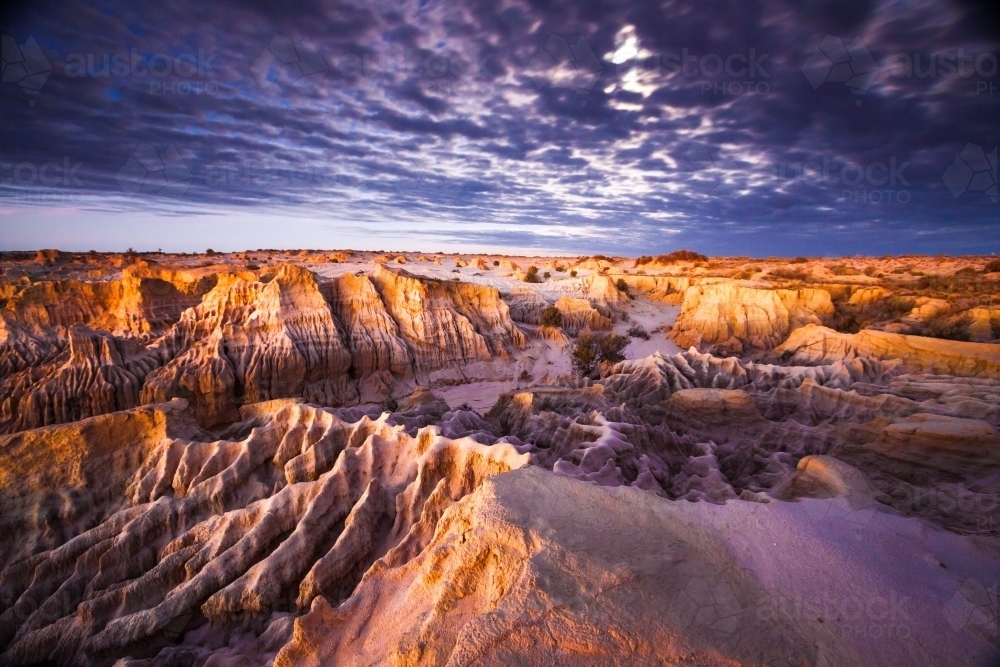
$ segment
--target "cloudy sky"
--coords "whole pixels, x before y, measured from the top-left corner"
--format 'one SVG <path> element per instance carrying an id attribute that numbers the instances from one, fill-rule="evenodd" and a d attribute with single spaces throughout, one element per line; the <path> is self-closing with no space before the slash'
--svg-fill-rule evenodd
<path id="1" fill-rule="evenodd" d="M 682 2 L 370 0 L 366 2 L 34 2 L 3 10 L 3 71 L 0 93 L 0 241 L 1 248 L 228 250 L 263 247 L 529 251 L 642 254 L 689 248 L 712 254 L 769 255 L 1000 252 L 996 149 L 1000 133 L 1000 20 L 986 3 L 884 0 Z"/>

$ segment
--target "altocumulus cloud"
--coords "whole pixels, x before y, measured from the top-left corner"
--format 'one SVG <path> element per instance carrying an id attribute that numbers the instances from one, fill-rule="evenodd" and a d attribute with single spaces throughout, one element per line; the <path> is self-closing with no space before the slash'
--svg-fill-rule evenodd
<path id="1" fill-rule="evenodd" d="M 105 212 L 112 224 L 164 215 L 189 220 L 270 214 L 289 247 L 337 246 L 338 227 L 369 235 L 387 247 L 426 245 L 510 246 L 574 252 L 648 252 L 685 246 L 723 254 L 1000 251 L 996 182 L 1000 105 L 997 17 L 972 4 L 938 1 L 698 3 L 626 2 L 374 2 L 241 3 L 33 3 L 4 17 L 0 205 L 7 222 L 0 241 L 9 247 L 44 245 L 47 239 L 88 247 L 86 225 L 67 236 L 67 222 Z M 120 237 L 157 244 L 157 228 L 123 226 Z M 183 242 L 198 249 L 208 237 L 193 225 Z M 258 244 L 252 234 L 230 240 L 233 247 Z M 327 224 L 297 225 L 304 216 Z"/>

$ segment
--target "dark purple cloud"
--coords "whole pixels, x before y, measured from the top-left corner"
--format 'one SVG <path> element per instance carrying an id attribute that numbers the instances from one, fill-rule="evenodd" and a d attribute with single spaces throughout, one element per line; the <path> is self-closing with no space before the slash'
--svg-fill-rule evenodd
<path id="1" fill-rule="evenodd" d="M 999 138 L 998 18 L 985 6 L 960 2 L 512 2 L 372 1 L 365 2 L 249 3 L 34 3 L 4 10 L 4 81 L 0 86 L 0 208 L 59 201 L 68 191 L 89 206 L 193 216 L 208 211 L 236 216 L 250 209 L 294 211 L 389 228 L 396 220 L 422 224 L 420 232 L 470 243 L 544 247 L 575 252 L 648 252 L 686 246 L 717 253 L 764 254 L 1000 251 L 1000 221 L 996 200 L 996 148 Z"/>

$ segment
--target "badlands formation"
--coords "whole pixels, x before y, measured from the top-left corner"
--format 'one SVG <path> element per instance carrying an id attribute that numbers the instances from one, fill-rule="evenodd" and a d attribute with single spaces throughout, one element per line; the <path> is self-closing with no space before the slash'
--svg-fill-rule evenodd
<path id="1" fill-rule="evenodd" d="M 787 259 L 707 258 L 684 252 L 655 258 L 547 257 L 260 250 L 226 255 L 2 253 L 0 272 L 0 666 L 237 667 L 347 665 L 766 665 L 823 667 L 1000 665 L 997 587 L 1000 570 L 1000 262 L 990 257 Z"/>

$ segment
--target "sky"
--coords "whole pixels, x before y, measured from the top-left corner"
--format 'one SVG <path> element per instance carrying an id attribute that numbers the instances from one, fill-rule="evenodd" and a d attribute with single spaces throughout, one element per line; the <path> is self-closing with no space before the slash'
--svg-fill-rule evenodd
<path id="1" fill-rule="evenodd" d="M 687 248 L 714 255 L 988 254 L 1000 251 L 1000 210 L 997 203 L 997 145 L 1000 140 L 1000 19 L 990 3 L 882 0 L 683 2 L 370 0 L 366 2 L 111 2 L 17 2 L 2 10 L 3 68 L 0 98 L 0 249 L 137 250 L 185 251 L 299 248 L 640 255 Z"/>

